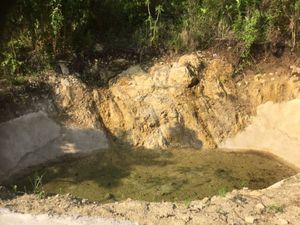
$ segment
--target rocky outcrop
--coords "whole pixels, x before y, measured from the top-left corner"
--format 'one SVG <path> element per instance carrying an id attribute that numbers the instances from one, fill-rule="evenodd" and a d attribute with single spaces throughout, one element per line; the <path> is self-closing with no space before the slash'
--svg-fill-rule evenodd
<path id="1" fill-rule="evenodd" d="M 300 83 L 294 69 L 287 73 L 272 73 L 251 75 L 238 80 L 232 78 L 233 66 L 224 59 L 216 57 L 208 57 L 200 52 L 183 56 L 171 63 L 156 63 L 147 72 L 137 65 L 131 67 L 114 78 L 110 78 L 108 88 L 90 88 L 74 75 L 59 75 L 51 73 L 45 75 L 45 82 L 51 89 L 51 101 L 44 101 L 40 104 L 33 104 L 34 106 L 41 105 L 40 110 L 46 111 L 55 120 L 67 127 L 81 128 L 104 129 L 115 141 L 133 146 L 149 148 L 191 147 L 200 148 L 214 148 L 224 142 L 226 138 L 232 137 L 249 124 L 251 116 L 256 114 L 256 107 L 269 101 L 280 102 L 300 98 Z M 56 112 L 51 111 L 47 108 L 55 108 Z M 51 102 L 52 107 L 44 106 Z"/>
<path id="2" fill-rule="evenodd" d="M 257 107 L 260 105 L 270 101 L 275 103 L 278 102 L 282 102 L 300 98 L 300 83 L 299 76 L 293 74 L 293 70 L 287 71 L 282 72 L 268 73 L 260 73 L 248 77 L 244 77 L 241 81 L 237 82 L 237 95 L 242 101 L 246 103 L 248 108 L 251 109 L 251 113 L 248 115 L 255 115 Z"/>
<path id="3" fill-rule="evenodd" d="M 240 104 L 235 96 L 235 91 L 234 84 L 229 77 L 233 69 L 231 65 L 220 60 L 214 60 L 209 63 L 205 71 L 201 71 L 204 62 L 197 55 L 183 56 L 176 62 L 172 64 L 158 65 L 153 66 L 148 72 L 144 71 L 138 66 L 132 67 L 122 73 L 113 81 L 107 90 L 100 90 L 94 91 L 95 101 L 104 124 L 114 137 L 123 142 L 136 146 L 142 146 L 148 148 L 159 148 L 178 147 L 213 148 L 217 146 L 217 143 L 234 130 L 238 130 L 241 125 L 238 123 L 236 118 L 244 118 L 246 114 L 242 111 L 238 110 Z"/>
<path id="4" fill-rule="evenodd" d="M 193 54 L 183 56 L 171 64 L 158 63 L 146 71 L 142 70 L 139 66 L 132 67 L 122 73 L 110 82 L 109 88 L 94 90 L 94 98 L 101 118 L 107 129 L 116 140 L 130 145 L 148 148 L 191 147 L 199 148 L 232 147 L 232 145 L 224 145 L 227 138 L 233 137 L 251 123 L 253 117 L 257 112 L 257 107 L 268 102 L 283 102 L 295 99 L 300 99 L 300 84 L 298 76 L 289 71 L 251 75 L 238 80 L 232 78 L 233 67 L 225 59 L 207 58 L 200 54 Z M 255 145 L 242 145 L 246 148 L 262 150 L 266 149 L 262 142 Z M 280 118 L 286 106 L 281 104 L 282 109 L 276 112 L 271 110 L 269 117 L 274 119 L 273 112 Z M 281 155 L 276 151 L 270 147 L 268 151 Z M 281 126 L 275 120 L 274 127 Z M 298 110 L 294 110 L 295 117 L 298 118 L 297 114 Z M 256 140 L 262 137 L 258 132 L 252 131 L 260 136 Z M 297 140 L 296 147 L 300 144 Z M 294 140 L 284 140 L 288 142 Z"/>
<path id="5" fill-rule="evenodd" d="M 91 128 L 102 128 L 98 114 L 97 114 L 93 99 L 91 92 L 86 85 L 77 78 L 71 75 L 67 76 L 62 76 L 55 74 L 47 74 L 46 82 L 52 87 L 52 97 L 58 110 L 58 120 L 66 126 L 70 127 Z"/>

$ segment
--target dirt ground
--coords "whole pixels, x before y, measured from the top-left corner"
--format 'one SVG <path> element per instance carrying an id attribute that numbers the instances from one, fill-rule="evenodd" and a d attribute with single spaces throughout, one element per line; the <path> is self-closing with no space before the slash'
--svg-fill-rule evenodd
<path id="1" fill-rule="evenodd" d="M 41 199 L 37 196 L 31 195 L 14 196 L 2 188 L 0 203 L 0 208 L 5 208 L 15 212 L 35 214 L 61 215 L 98 216 L 105 218 L 113 218 L 119 220 L 126 220 L 137 223 L 141 225 L 165 225 L 175 224 L 177 225 L 216 224 L 220 225 L 225 224 L 239 225 L 246 224 L 279 224 L 300 224 L 300 174 L 282 181 L 266 189 L 255 191 L 246 189 L 240 190 L 235 190 L 223 196 L 215 196 L 211 198 L 205 198 L 199 201 L 195 201 L 180 203 L 163 202 L 159 203 L 153 203 L 136 201 L 129 199 L 122 202 L 103 204 L 82 199 L 75 198 L 69 195 L 64 196 L 60 195 L 46 197 Z"/>

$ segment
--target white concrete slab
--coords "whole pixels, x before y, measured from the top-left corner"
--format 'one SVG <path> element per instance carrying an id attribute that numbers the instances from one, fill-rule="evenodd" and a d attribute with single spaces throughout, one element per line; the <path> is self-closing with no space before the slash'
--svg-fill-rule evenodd
<path id="1" fill-rule="evenodd" d="M 128 221 L 118 221 L 113 219 L 109 219 L 96 217 L 87 217 L 65 216 L 52 216 L 44 214 L 39 215 L 35 215 L 15 213 L 10 211 L 6 209 L 0 209 L 0 224 L 3 225 L 137 225 L 139 224 Z"/>

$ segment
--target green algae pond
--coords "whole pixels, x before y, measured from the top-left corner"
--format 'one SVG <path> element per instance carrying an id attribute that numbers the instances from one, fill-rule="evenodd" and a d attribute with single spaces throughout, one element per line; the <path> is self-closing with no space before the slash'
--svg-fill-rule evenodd
<path id="1" fill-rule="evenodd" d="M 188 201 L 216 195 L 223 195 L 228 191 L 245 187 L 252 189 L 259 189 L 267 187 L 276 182 L 295 174 L 295 170 L 270 156 L 256 152 L 226 152 L 218 150 L 211 150 L 175 149 L 166 151 L 146 150 L 131 150 L 120 149 L 111 150 L 76 159 L 69 159 L 60 163 L 56 163 L 44 168 L 25 178 L 18 184 L 18 188 L 29 190 L 37 189 L 48 194 L 65 194 L 69 193 L 75 196 L 95 201 L 106 202 L 121 201 L 129 198 L 137 200 L 154 201 Z"/>

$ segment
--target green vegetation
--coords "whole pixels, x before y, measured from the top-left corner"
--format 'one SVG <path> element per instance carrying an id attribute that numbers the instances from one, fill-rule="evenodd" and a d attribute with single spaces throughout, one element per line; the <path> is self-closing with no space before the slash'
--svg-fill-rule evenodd
<path id="1" fill-rule="evenodd" d="M 283 213 L 284 209 L 284 205 L 273 204 L 268 206 L 267 205 L 267 210 L 268 212 L 277 213 Z"/>
<path id="2" fill-rule="evenodd" d="M 50 0 L 16 0 L 14 7 L 10 7 L 3 22 L 1 20 L 0 71 L 0 76 L 9 77 L 53 67 L 55 62 L 60 59 L 72 61 L 76 57 L 84 60 L 95 56 L 95 45 L 100 42 L 107 48 L 133 49 L 142 54 L 149 48 L 159 51 L 167 50 L 176 51 L 181 51 L 205 48 L 215 41 L 230 41 L 236 44 L 236 48 L 241 57 L 241 62 L 249 58 L 255 45 L 260 44 L 274 48 L 281 46 L 289 47 L 293 50 L 299 48 L 299 36 L 300 2 L 296 0 L 174 0 L 167 1 L 157 0 Z"/>
<path id="3" fill-rule="evenodd" d="M 32 188 L 33 194 L 37 195 L 40 198 L 44 198 L 45 196 L 45 191 L 43 189 L 43 185 L 42 180 L 44 175 L 40 175 L 37 173 L 35 173 L 33 177 L 33 178 L 30 179 L 30 181 Z"/>
<path id="4" fill-rule="evenodd" d="M 241 180 L 240 183 L 240 187 L 243 188 L 241 187 L 245 187 L 249 186 L 249 181 L 245 180 Z"/>
<path id="5" fill-rule="evenodd" d="M 228 191 L 227 190 L 225 187 L 223 187 L 218 190 L 218 195 L 222 197 L 225 197 Z"/>
<path id="6" fill-rule="evenodd" d="M 189 208 L 192 202 L 192 198 L 188 197 L 184 200 L 185 207 L 186 206 L 188 208 Z"/>

